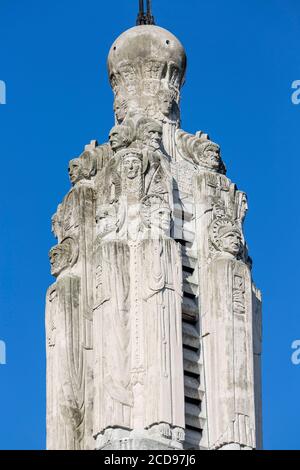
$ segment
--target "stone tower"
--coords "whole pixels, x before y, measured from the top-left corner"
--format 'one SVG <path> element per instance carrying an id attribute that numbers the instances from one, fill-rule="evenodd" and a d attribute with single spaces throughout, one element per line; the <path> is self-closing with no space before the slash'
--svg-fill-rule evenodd
<path id="1" fill-rule="evenodd" d="M 69 163 L 70 189 L 52 219 L 52 229 L 58 243 L 50 251 L 51 272 L 57 281 L 47 290 L 46 309 L 47 360 L 47 449 L 254 449 L 262 446 L 260 365 L 261 345 L 261 296 L 252 281 L 251 264 L 243 231 L 243 225 L 247 210 L 247 198 L 226 175 L 226 168 L 221 158 L 220 147 L 202 130 L 193 135 L 182 130 L 180 118 L 180 92 L 185 80 L 186 56 L 184 48 L 175 36 L 154 24 L 149 1 L 145 12 L 141 0 L 138 25 L 122 34 L 112 45 L 108 58 L 109 78 L 114 95 L 115 125 L 109 134 L 109 141 L 100 145 L 95 141 L 86 146 L 82 154 Z"/>

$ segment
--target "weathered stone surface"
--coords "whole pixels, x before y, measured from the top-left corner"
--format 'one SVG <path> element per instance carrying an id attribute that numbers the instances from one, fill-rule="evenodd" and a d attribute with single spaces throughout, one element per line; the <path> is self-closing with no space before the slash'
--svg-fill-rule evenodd
<path id="1" fill-rule="evenodd" d="M 251 275 L 251 266 L 242 229 L 247 207 L 246 197 L 224 176 L 219 177 L 203 171 L 196 178 L 196 197 L 199 202 L 197 220 L 201 220 L 197 234 L 198 238 L 199 260 L 201 264 L 200 278 L 201 304 L 201 328 L 206 386 L 205 390 L 207 410 L 207 422 L 209 434 L 208 447 L 218 449 L 228 445 L 250 448 L 260 447 L 261 443 L 259 435 L 256 403 L 259 402 L 257 379 L 255 371 L 258 365 L 254 365 L 253 328 L 260 332 L 258 317 L 254 317 L 256 307 L 253 301 L 253 285 Z"/>
<path id="2" fill-rule="evenodd" d="M 200 131 L 193 135 L 180 129 L 180 91 L 185 79 L 186 57 L 184 48 L 172 34 L 158 27 L 145 25 L 130 29 L 114 42 L 108 57 L 109 76 L 114 94 L 115 125 L 108 134 L 109 141 L 100 145 L 95 140 L 86 145 L 83 153 L 68 164 L 71 188 L 52 218 L 52 230 L 59 244 L 50 250 L 51 271 L 57 281 L 48 289 L 46 313 L 47 349 L 47 448 L 52 449 L 97 449 L 101 450 L 152 449 L 247 449 L 261 446 L 260 356 L 261 352 L 261 296 L 251 280 L 251 262 L 243 233 L 243 224 L 248 207 L 246 197 L 227 177 L 219 145 L 211 141 L 206 133 Z"/>

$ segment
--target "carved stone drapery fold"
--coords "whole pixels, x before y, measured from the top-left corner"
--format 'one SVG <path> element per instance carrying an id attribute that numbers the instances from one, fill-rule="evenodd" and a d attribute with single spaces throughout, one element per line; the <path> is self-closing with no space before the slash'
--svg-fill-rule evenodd
<path id="1" fill-rule="evenodd" d="M 114 428 L 149 430 L 149 436 L 178 441 L 178 429 L 184 430 L 184 394 L 182 364 L 182 334 L 181 317 L 182 281 L 180 252 L 175 241 L 168 239 L 145 240 L 135 243 L 128 243 L 124 241 L 104 241 L 99 243 L 95 256 L 97 265 L 96 304 L 94 315 L 95 372 L 94 380 L 96 393 L 94 413 L 94 434 L 103 445 L 108 444 L 107 430 Z M 146 270 L 142 269 L 151 256 L 152 261 Z M 176 437 L 172 432 L 176 429 Z"/>
<path id="2" fill-rule="evenodd" d="M 80 294 L 80 280 L 77 276 L 65 275 L 56 284 L 49 288 L 47 295 L 46 328 L 46 333 L 49 340 L 47 354 L 47 370 L 52 379 L 47 388 L 48 398 L 47 407 L 48 405 L 47 443 L 49 449 L 58 449 L 76 450 L 85 448 L 84 441 L 85 395 L 84 358 L 83 354 L 84 330 L 83 320 L 80 316 L 79 298 Z"/>

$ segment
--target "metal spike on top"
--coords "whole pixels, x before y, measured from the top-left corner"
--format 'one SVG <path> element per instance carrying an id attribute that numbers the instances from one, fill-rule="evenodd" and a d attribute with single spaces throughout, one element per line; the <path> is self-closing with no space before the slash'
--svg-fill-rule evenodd
<path id="1" fill-rule="evenodd" d="M 139 12 L 136 23 L 139 27 L 139 25 L 154 25 L 155 23 L 154 17 L 152 16 L 151 1 L 152 0 L 146 0 L 146 10 L 145 12 L 144 4 L 144 0 L 139 0 Z"/>

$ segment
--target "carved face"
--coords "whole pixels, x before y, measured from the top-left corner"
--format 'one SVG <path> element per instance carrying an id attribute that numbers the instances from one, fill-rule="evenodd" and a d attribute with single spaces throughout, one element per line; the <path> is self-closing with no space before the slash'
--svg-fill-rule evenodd
<path id="1" fill-rule="evenodd" d="M 136 155 L 130 154 L 124 158 L 123 166 L 125 174 L 128 179 L 133 179 L 135 178 L 141 173 L 142 169 L 142 162 Z"/>
<path id="2" fill-rule="evenodd" d="M 211 147 L 213 146 L 209 147 L 205 150 L 204 155 L 205 160 L 209 166 L 210 167 L 214 169 L 218 169 L 220 164 L 220 152 L 218 148 L 216 147 Z"/>
<path id="3" fill-rule="evenodd" d="M 124 146 L 124 134 L 121 127 L 114 127 L 111 131 L 109 137 L 110 144 L 113 151 L 116 151 L 120 149 Z"/>
<path id="4" fill-rule="evenodd" d="M 115 111 L 116 118 L 119 123 L 123 122 L 126 116 L 127 112 L 127 104 L 125 99 L 116 99 L 114 103 L 114 113 Z"/>
<path id="5" fill-rule="evenodd" d="M 198 139 L 198 142 L 195 142 L 193 152 L 196 156 L 199 164 L 210 169 L 215 170 L 219 170 L 220 165 L 221 161 L 220 153 L 220 149 L 218 146 L 211 143 L 208 144 Z"/>
<path id="6" fill-rule="evenodd" d="M 167 116 L 171 113 L 173 102 L 173 101 L 168 95 L 162 94 L 160 95 L 159 96 L 159 103 L 160 111 L 161 111 L 163 115 Z"/>
<path id="7" fill-rule="evenodd" d="M 241 220 L 243 221 L 245 219 L 248 209 L 248 203 L 246 194 L 243 194 L 241 204 Z"/>
<path id="8" fill-rule="evenodd" d="M 162 232 L 166 235 L 169 235 L 170 229 L 170 211 L 168 208 L 164 207 L 159 207 L 151 213 L 151 218 L 150 222 L 152 226 Z"/>
<path id="9" fill-rule="evenodd" d="M 241 244 L 242 242 L 241 235 L 238 231 L 234 230 L 230 231 L 228 231 L 224 234 L 221 236 L 220 243 L 220 247 L 221 251 L 229 253 L 233 255 L 233 256 L 237 256 L 240 253 L 241 249 Z"/>
<path id="10" fill-rule="evenodd" d="M 132 140 L 131 132 L 129 126 L 121 125 L 117 125 L 111 129 L 109 137 L 110 145 L 114 152 L 116 152 L 119 150 L 128 146 Z"/>
<path id="11" fill-rule="evenodd" d="M 51 270 L 51 274 L 56 277 L 66 268 L 68 267 L 70 254 L 68 248 L 61 245 L 53 248 L 50 250 L 49 255 Z"/>
<path id="12" fill-rule="evenodd" d="M 75 185 L 76 183 L 84 178 L 82 171 L 82 166 L 79 159 L 75 159 L 71 161 L 70 160 L 68 171 L 70 180 L 72 185 Z"/>
<path id="13" fill-rule="evenodd" d="M 154 149 L 159 149 L 161 144 L 162 138 L 162 129 L 159 125 L 155 126 L 156 125 L 149 125 L 145 126 L 144 135 L 144 139 L 145 143 Z"/>

